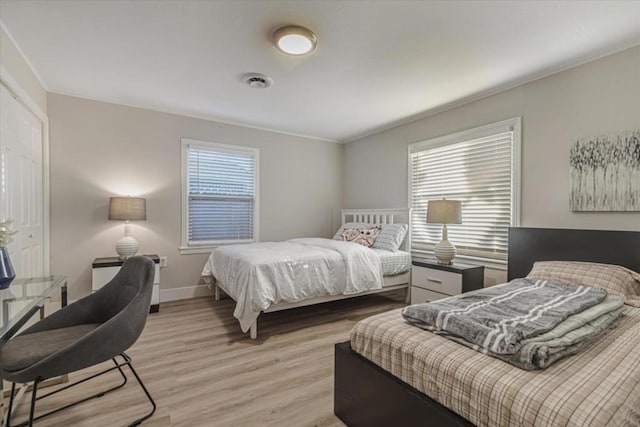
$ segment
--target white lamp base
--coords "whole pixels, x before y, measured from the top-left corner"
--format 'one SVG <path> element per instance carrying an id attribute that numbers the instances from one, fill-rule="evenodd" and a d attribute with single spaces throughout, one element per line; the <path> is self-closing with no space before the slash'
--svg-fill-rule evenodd
<path id="1" fill-rule="evenodd" d="M 452 264 L 456 254 L 456 247 L 447 240 L 442 240 L 435 246 L 434 252 L 439 264 L 450 265 Z"/>
<path id="2" fill-rule="evenodd" d="M 437 259 L 439 264 L 448 265 L 452 264 L 456 254 L 456 248 L 452 243 L 448 241 L 448 236 L 446 224 L 443 227 L 443 235 L 442 240 L 438 243 L 434 249 L 434 253 Z"/>
<path id="3" fill-rule="evenodd" d="M 134 256 L 138 252 L 139 246 L 137 241 L 130 233 L 130 225 L 127 221 L 125 224 L 125 235 L 117 242 L 116 247 L 116 251 L 118 254 L 120 259 L 125 259 Z"/>

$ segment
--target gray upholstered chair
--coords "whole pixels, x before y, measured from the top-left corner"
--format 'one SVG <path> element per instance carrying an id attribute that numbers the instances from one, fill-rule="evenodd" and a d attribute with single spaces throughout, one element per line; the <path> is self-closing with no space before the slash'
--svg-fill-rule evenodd
<path id="1" fill-rule="evenodd" d="M 127 378 L 122 368 L 125 364 L 129 367 L 153 406 L 152 411 L 130 425 L 138 425 L 155 413 L 156 406 L 151 396 L 132 366 L 130 357 L 124 353 L 137 339 L 144 329 L 149 309 L 154 277 L 154 264 L 150 259 L 143 257 L 133 257 L 126 260 L 118 274 L 100 290 L 50 315 L 7 342 L 0 349 L 0 374 L 4 380 L 12 382 L 11 396 L 7 417 L 9 426 L 15 391 L 16 383 L 33 383 L 33 387 L 29 420 L 21 425 L 32 425 L 34 421 L 95 397 L 99 397 L 125 385 Z M 119 385 L 42 415 L 35 416 L 35 401 L 116 369 L 124 379 Z M 77 371 L 109 360 L 113 360 L 114 366 L 94 375 L 41 396 L 37 396 L 38 385 L 44 380 Z M 118 356 L 122 358 L 121 362 L 117 361 Z"/>

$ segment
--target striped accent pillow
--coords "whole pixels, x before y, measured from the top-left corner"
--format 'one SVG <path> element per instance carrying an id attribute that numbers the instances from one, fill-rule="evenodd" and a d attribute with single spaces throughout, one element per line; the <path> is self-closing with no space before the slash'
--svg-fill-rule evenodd
<path id="1" fill-rule="evenodd" d="M 550 280 L 574 284 L 602 288 L 613 294 L 625 297 L 625 304 L 640 308 L 640 274 L 624 267 L 616 265 L 571 261 L 541 261 L 535 263 L 527 278 L 531 279 Z"/>
<path id="2" fill-rule="evenodd" d="M 394 252 L 398 251 L 407 233 L 408 228 L 408 224 L 383 224 L 382 229 L 378 235 L 372 247 L 378 249 L 382 249 Z"/>

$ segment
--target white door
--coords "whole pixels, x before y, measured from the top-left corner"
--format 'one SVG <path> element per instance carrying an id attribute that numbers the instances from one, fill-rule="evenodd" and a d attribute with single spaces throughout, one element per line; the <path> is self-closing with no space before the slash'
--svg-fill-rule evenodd
<path id="1" fill-rule="evenodd" d="M 8 247 L 17 277 L 37 277 L 43 275 L 44 254 L 43 199 L 43 123 L 11 94 L 4 85 L 0 85 L 0 220 L 13 219 L 12 228 L 18 232 L 13 241 Z"/>

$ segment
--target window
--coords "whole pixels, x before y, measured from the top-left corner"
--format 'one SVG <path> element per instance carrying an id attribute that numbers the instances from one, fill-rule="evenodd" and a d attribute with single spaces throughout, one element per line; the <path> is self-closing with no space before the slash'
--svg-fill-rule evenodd
<path id="1" fill-rule="evenodd" d="M 257 214 L 258 210 L 258 164 L 259 152 L 257 148 L 228 145 L 182 139 L 183 191 L 182 203 L 183 213 L 183 231 L 181 253 L 191 253 L 206 252 L 212 247 L 223 244 L 242 243 L 250 243 L 258 240 Z"/>
<path id="2" fill-rule="evenodd" d="M 431 251 L 441 239 L 442 225 L 426 223 L 427 201 L 444 198 L 462 201 L 462 224 L 447 226 L 450 240 L 456 246 L 459 256 L 473 257 L 505 263 L 507 258 L 508 227 L 518 225 L 519 206 L 518 191 L 519 187 L 520 117 L 415 144 L 409 145 L 410 196 L 412 211 L 412 246 L 414 250 Z"/>

